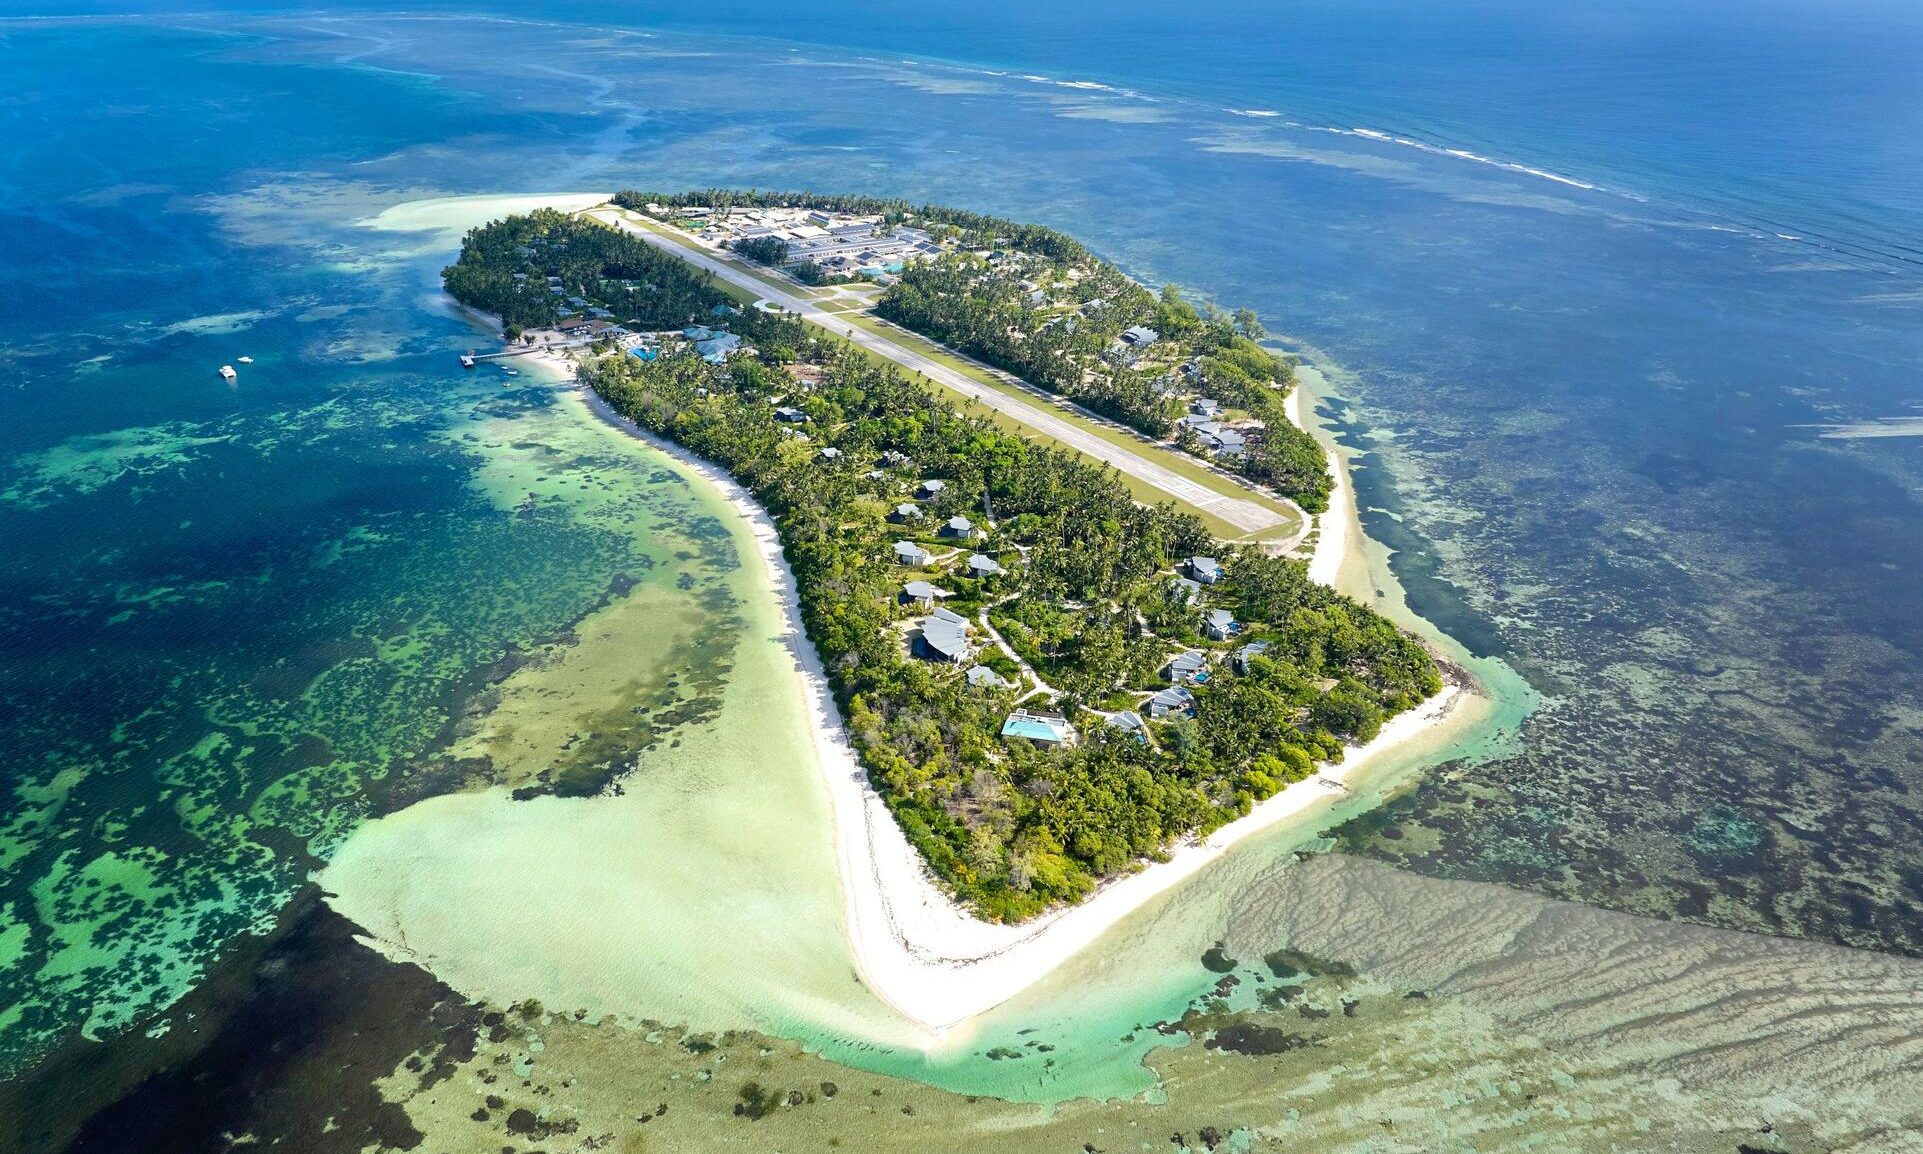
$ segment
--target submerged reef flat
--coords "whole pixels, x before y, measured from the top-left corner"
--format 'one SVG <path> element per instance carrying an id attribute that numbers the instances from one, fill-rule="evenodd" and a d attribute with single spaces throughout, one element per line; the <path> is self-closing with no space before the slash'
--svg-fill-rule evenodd
<path id="1" fill-rule="evenodd" d="M 915 1080 L 852 1068 L 765 1033 L 627 1020 L 523 997 L 500 1003 L 465 998 L 412 965 L 388 961 L 352 938 L 353 926 L 316 903 L 299 903 L 259 955 L 238 959 L 183 1002 L 182 1038 L 159 1043 L 174 1064 L 95 1117 L 55 1109 L 6 1110 L 0 1137 L 20 1149 L 116 1150 L 197 1151 L 233 1136 L 331 1154 L 387 1147 L 467 1152 L 709 1149 L 987 1151 L 1162 1151 L 1540 1150 L 1548 1133 L 1559 1151 L 1671 1151 L 1707 1154 L 1897 1154 L 1923 1122 L 1913 1086 L 1923 1070 L 1913 1039 L 1923 1033 L 1923 962 L 1595 911 L 1486 885 L 1419 878 L 1339 854 L 1270 869 L 1243 887 L 1224 938 L 1190 961 L 1201 991 L 1164 1015 L 1119 1028 L 1145 1042 L 1151 1092 L 1042 1106 L 934 1088 Z M 1061 1034 L 1033 1027 L 974 1054 L 1011 1078 L 1060 1055 Z M 46 1079 L 110 1073 L 84 1056 L 43 1070 Z"/>
<path id="2" fill-rule="evenodd" d="M 1545 1133 L 1564 1151 L 1893 1152 L 1923 1119 L 1923 1105 L 1904 1089 L 1923 1073 L 1923 1056 L 1901 1039 L 1923 1033 L 1923 963 L 1589 910 L 1480 884 L 1427 880 L 1335 855 L 1276 870 L 1242 900 L 1214 958 L 1224 972 L 1179 1015 L 1138 1027 L 1161 1045 L 1148 1056 L 1160 1088 L 1151 1098 L 1067 1102 L 1051 1109 L 950 1092 L 836 1065 L 789 1043 L 746 1032 L 691 1032 L 654 1023 L 618 1025 L 525 1002 L 492 1011 L 470 1057 L 431 1044 L 380 1081 L 382 1093 L 437 1150 L 489 1152 L 531 1140 L 544 1149 L 672 1150 L 738 1142 L 785 1151 L 903 1148 L 921 1151 L 1162 1150 L 1318 1151 L 1540 1148 Z M 1048 1062 L 1054 1041 L 1039 1033 L 983 1056 L 1010 1068 Z"/>

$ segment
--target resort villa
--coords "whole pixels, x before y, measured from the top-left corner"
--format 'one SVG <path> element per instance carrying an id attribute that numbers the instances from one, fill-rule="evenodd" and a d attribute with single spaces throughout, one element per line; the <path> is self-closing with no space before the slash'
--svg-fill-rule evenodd
<path id="1" fill-rule="evenodd" d="M 945 609 L 936 609 L 933 614 L 919 620 L 919 631 L 914 643 L 915 655 L 927 660 L 957 664 L 973 656 L 974 648 L 967 638 L 967 623 L 964 618 Z"/>
<path id="2" fill-rule="evenodd" d="M 1043 745 L 1060 745 L 1071 741 L 1074 735 L 1073 729 L 1064 716 L 1058 713 L 1032 712 L 1026 709 L 1016 709 L 1005 721 L 1000 733 L 1003 738 L 1020 737 Z"/>
<path id="3" fill-rule="evenodd" d="M 1184 564 L 1190 578 L 1201 585 L 1211 585 L 1220 581 L 1224 573 L 1216 558 L 1198 555 L 1189 558 Z"/>
<path id="4" fill-rule="evenodd" d="M 918 604 L 925 609 L 933 609 L 939 600 L 951 596 L 950 591 L 942 589 L 927 581 L 918 580 L 905 583 L 900 599 L 905 603 Z"/>

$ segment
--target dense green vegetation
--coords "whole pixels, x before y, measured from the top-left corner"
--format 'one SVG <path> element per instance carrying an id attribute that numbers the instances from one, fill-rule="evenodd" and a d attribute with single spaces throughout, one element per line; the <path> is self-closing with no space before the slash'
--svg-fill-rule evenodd
<path id="1" fill-rule="evenodd" d="M 876 305 L 877 314 L 1161 440 L 1176 434 L 1190 397 L 1212 398 L 1234 414 L 1260 421 L 1244 450 L 1221 453 L 1221 465 L 1271 487 L 1313 513 L 1326 510 L 1331 483 L 1319 445 L 1287 419 L 1285 401 L 1294 383 L 1294 363 L 1259 346 L 1264 330 L 1252 310 L 1226 313 L 1210 304 L 1197 309 L 1173 285 L 1152 293 L 1076 241 L 1052 229 L 935 205 L 915 205 L 905 200 L 799 192 L 708 190 L 675 194 L 631 191 L 617 194 L 616 202 L 630 208 L 703 209 L 724 216 L 738 208 L 796 206 L 882 217 L 886 224 L 911 224 L 954 246 L 938 260 L 909 265 Z M 781 264 L 788 246 L 770 237 L 735 243 L 737 250 L 762 263 Z M 1119 340 L 1134 325 L 1155 330 L 1157 341 L 1134 350 Z M 806 285 L 829 283 L 820 267 L 805 262 L 788 270 Z M 1185 433 L 1176 443 L 1196 455 L 1210 455 L 1202 441 Z"/>
<path id="2" fill-rule="evenodd" d="M 441 272 L 448 292 L 464 304 L 501 316 L 509 339 L 581 310 L 567 303 L 570 296 L 608 308 L 621 323 L 640 329 L 676 328 L 704 315 L 714 306 L 730 299 L 715 286 L 711 275 L 634 237 L 558 211 L 545 209 L 476 227 L 464 237 L 460 258 Z"/>
<path id="3" fill-rule="evenodd" d="M 671 350 L 650 363 L 617 354 L 584 366 L 582 376 L 618 411 L 727 468 L 772 513 L 799 586 L 805 627 L 822 658 L 860 760 L 910 838 L 946 885 L 988 917 L 1013 920 L 1085 895 L 1101 880 L 1164 853 L 1173 840 L 1215 828 L 1376 732 L 1384 719 L 1439 689 L 1439 675 L 1422 647 L 1372 610 L 1308 580 L 1303 564 L 1254 551 L 1223 551 L 1195 516 L 1136 505 L 1111 471 L 948 408 L 923 386 L 791 317 L 750 312 L 729 322 L 757 351 L 718 366 Z M 951 664 L 917 658 L 910 640 L 925 609 L 902 603 L 904 581 L 937 583 L 985 656 Z M 1198 652 L 1207 678 L 1192 685 L 1193 707 L 1146 723 L 1140 738 L 1108 723 L 1167 687 L 1169 658 Z M 1000 734 L 1015 704 L 1053 708 L 1072 722 L 1079 740 L 1060 746 Z M 1222 579 L 1199 593 L 1176 582 L 1177 566 L 1196 553 L 1223 557 Z M 1230 641 L 1205 640 L 1202 613 L 1226 609 L 1240 622 Z M 1013 683 L 999 688 L 973 687 L 963 671 L 978 659 Z M 894 542 L 919 542 L 934 556 L 925 567 L 895 564 Z M 981 539 L 944 538 L 940 526 L 959 514 L 987 528 Z M 965 566 L 973 550 L 993 557 L 1007 572 L 975 578 Z M 490 261 L 514 247 L 470 246 L 461 260 Z M 1253 639 L 1269 648 L 1239 665 L 1230 654 Z M 939 494 L 916 496 L 928 478 L 946 482 Z M 995 649 L 990 624 L 1020 660 Z"/>
<path id="4" fill-rule="evenodd" d="M 1330 483 L 1319 446 L 1288 421 L 1284 403 L 1294 383 L 1294 363 L 1269 353 L 1247 334 L 1261 332 L 1251 313 L 1234 318 L 1211 307 L 1197 310 L 1172 285 L 1155 294 L 1092 257 L 1074 265 L 1024 254 L 958 252 L 907 268 L 876 306 L 877 315 L 947 344 L 1157 438 L 1171 437 L 1187 410 L 1186 397 L 1210 398 L 1261 421 L 1264 427 L 1243 452 L 1224 455 L 1223 465 L 1270 484 L 1314 513 L 1326 509 Z M 1123 334 L 1138 325 L 1154 331 L 1157 340 L 1139 349 L 1124 344 Z M 1183 447 L 1201 453 L 1201 444 L 1182 438 Z"/>
<path id="5" fill-rule="evenodd" d="M 764 236 L 760 237 L 738 239 L 733 243 L 732 248 L 747 258 L 766 265 L 780 265 L 787 261 L 789 254 L 789 244 L 778 237 Z"/>
<path id="6" fill-rule="evenodd" d="M 981 247 L 998 241 L 1057 260 L 1076 262 L 1092 259 L 1086 249 L 1072 238 L 1044 226 L 1020 223 L 940 205 L 917 205 L 905 199 L 819 193 L 714 189 L 667 193 L 626 190 L 615 194 L 612 203 L 640 212 L 650 203 L 669 208 L 708 208 L 724 214 L 737 207 L 800 206 L 861 215 L 880 215 L 888 224 L 913 223 L 962 242 L 964 247 Z"/>

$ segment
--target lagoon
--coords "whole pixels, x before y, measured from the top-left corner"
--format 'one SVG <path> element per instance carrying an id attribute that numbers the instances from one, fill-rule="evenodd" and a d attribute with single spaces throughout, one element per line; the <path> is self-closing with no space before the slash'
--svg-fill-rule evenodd
<path id="1" fill-rule="evenodd" d="M 1914 941 L 1915 632 L 1916 460 L 1906 437 L 1824 438 L 1820 429 L 1902 415 L 1918 359 L 1914 157 L 1873 110 L 1915 88 L 1908 32 L 1859 4 L 1812 36 L 1791 7 L 1740 27 L 1699 81 L 1663 63 L 1730 30 L 1733 8 L 1680 13 L 1650 36 L 1532 26 L 1500 67 L 1461 53 L 1472 5 L 1433 5 L 1396 35 L 1326 12 L 1212 80 L 1179 34 L 1150 54 L 1128 27 L 1083 35 L 1041 16 L 998 38 L 835 29 L 841 48 L 787 26 L 609 29 L 454 18 L 224 16 L 5 25 L 7 117 L 24 147 L 5 161 L 0 353 L 10 373 L 0 445 L 0 694 L 10 738 L 0 921 L 0 1050 L 10 1071 L 100 1044 L 123 1063 L 214 1026 L 168 1010 L 252 981 L 236 959 L 281 935 L 309 875 L 371 817 L 467 807 L 507 844 L 565 813 L 684 805 L 686 830 L 636 822 L 651 837 L 728 845 L 669 776 L 640 777 L 618 798 L 541 797 L 513 806 L 498 793 L 592 718 L 645 701 L 663 712 L 660 757 L 691 775 L 748 772 L 703 740 L 717 716 L 785 693 L 758 662 L 736 528 L 663 460 L 611 439 L 551 387 L 454 365 L 481 337 L 435 297 L 448 236 L 362 228 L 392 206 L 443 196 L 629 183 L 860 187 L 1039 219 L 1086 238 L 1137 275 L 1256 305 L 1329 379 L 1323 413 L 1351 453 L 1363 524 L 1409 605 L 1480 658 L 1512 666 L 1547 704 L 1332 833 L 1342 848 L 1428 877 L 1336 857 L 1294 870 L 1291 837 L 1231 855 L 1193 895 L 1145 918 L 1069 1020 L 1035 994 L 982 1047 L 1024 1049 L 1034 1022 L 1078 1062 L 927 1060 L 854 989 L 827 929 L 773 961 L 753 936 L 711 956 L 621 937 L 600 986 L 540 964 L 540 917 L 525 903 L 489 913 L 528 939 L 520 958 L 443 958 L 457 987 L 644 1016 L 671 1012 L 804 1042 L 846 1062 L 1027 1100 L 1142 1090 L 1221 1101 L 1232 1067 L 1174 1082 L 1150 1072 L 1204 1057 L 1133 1029 L 1181 1011 L 1216 982 L 1198 958 L 1216 940 L 1306 940 L 1383 970 L 1383 1004 L 1446 982 L 1370 955 L 1366 918 L 1303 931 L 1305 878 L 1388 909 L 1447 880 L 1478 941 L 1513 941 L 1491 912 L 1527 910 L 1545 948 L 1636 940 L 1671 960 L 1759 948 L 1762 960 L 1694 990 L 1695 1011 L 1780 972 L 1898 1008 Z M 793 917 L 827 902 L 822 844 L 798 821 L 763 839 L 789 872 L 756 892 Z M 1745 1027 L 1759 1057 L 1735 1101 L 1832 1085 L 1785 1056 L 1788 1022 Z M 762 925 L 766 908 L 699 909 L 667 857 L 633 856 L 649 891 L 700 927 Z M 1559 1071 L 1576 1014 L 1552 996 L 1479 1038 L 1526 1029 Z M 1560 1087 L 1548 1074 L 1530 1090 L 1628 1117 L 1634 1077 Z M 1618 1074 L 1654 1051 L 1626 1028 L 1595 1059 Z M 810 811 L 798 780 L 766 780 L 767 810 Z M 1695 930 L 1679 921 L 1848 944 L 1857 952 Z M 1490 1011 L 1461 988 L 1425 1007 L 1436 1021 Z M 1839 1128 L 1905 1104 L 1887 1093 L 1839 1108 Z M 770 725 L 765 752 L 780 758 L 796 731 Z M 734 666 L 701 643 L 742 638 Z M 523 897 L 538 860 L 499 884 Z M 253 355 L 230 390 L 214 368 Z M 1661 84 L 1608 88 L 1624 68 Z M 1379 84 L 1389 62 L 1422 83 Z M 1690 1018 L 1669 1001 L 1654 1028 Z"/>

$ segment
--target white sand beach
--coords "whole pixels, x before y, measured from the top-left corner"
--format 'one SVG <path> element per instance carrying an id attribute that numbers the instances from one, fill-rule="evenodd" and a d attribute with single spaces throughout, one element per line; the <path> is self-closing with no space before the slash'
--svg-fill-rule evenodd
<path id="1" fill-rule="evenodd" d="M 1166 860 L 1110 882 L 1082 903 L 1015 925 L 983 922 L 943 894 L 858 764 L 813 645 L 803 632 L 797 588 L 770 516 L 723 469 L 635 426 L 584 389 L 595 412 L 677 459 L 710 483 L 749 524 L 786 619 L 786 639 L 807 686 L 817 761 L 830 803 L 848 939 L 862 978 L 879 999 L 938 1038 L 1024 991 L 1149 901 L 1196 874 L 1239 842 L 1292 818 L 1324 812 L 1347 790 L 1350 779 L 1449 721 L 1467 694 L 1452 684 L 1417 708 L 1391 719 L 1373 741 L 1350 750 L 1341 765 L 1321 766 L 1317 776 L 1292 785 L 1206 838 L 1176 846 Z M 1336 573 L 1352 540 L 1353 498 L 1340 457 L 1329 455 L 1338 483 L 1310 573 Z"/>
<path id="2" fill-rule="evenodd" d="M 1264 830 L 1310 830 L 1346 799 L 1360 798 L 1476 721 L 1478 694 L 1455 685 L 1387 724 L 1377 738 L 1208 836 L 1172 848 L 1168 859 L 1112 881 L 1083 902 L 1018 925 L 986 924 L 943 894 L 858 764 L 814 647 L 803 632 L 797 590 L 771 518 L 724 470 L 632 425 L 583 388 L 582 400 L 603 419 L 676 459 L 742 518 L 776 604 L 765 609 L 781 655 L 766 676 L 798 688 L 806 717 L 764 714 L 775 729 L 796 728 L 791 755 L 814 762 L 764 779 L 821 799 L 820 808 L 790 799 L 782 815 L 831 826 L 811 826 L 824 857 L 817 897 L 788 912 L 805 920 L 809 941 L 833 924 L 823 916 L 837 886 L 850 969 L 832 944 L 810 946 L 807 988 L 802 989 L 800 930 L 786 938 L 791 965 L 755 969 L 753 998 L 808 1019 L 842 1020 L 848 1036 L 910 1035 L 923 1050 L 951 1047 L 972 1035 L 970 1023 L 1042 981 L 1136 913 Z M 693 1009 L 696 961 L 662 952 L 635 918 L 643 909 L 686 930 L 734 933 L 745 910 L 720 909 L 702 885 L 654 895 L 664 869 L 690 870 L 703 855 L 723 852 L 744 869 L 752 859 L 727 847 L 683 844 L 684 866 L 662 862 L 676 838 L 654 831 L 655 849 L 612 830 L 635 820 L 631 797 L 509 804 L 504 790 L 432 799 L 361 829 L 343 846 L 321 879 L 337 908 L 361 924 L 384 951 L 421 962 L 465 992 L 506 1002 L 530 991 L 572 1005 L 635 1014 L 659 1013 L 662 996 Z M 1344 461 L 1330 451 L 1336 482 L 1330 511 L 1320 517 L 1310 576 L 1319 582 L 1369 588 L 1368 564 Z M 600 889 L 625 892 L 623 919 L 596 918 L 594 908 L 556 901 L 545 878 L 559 857 L 594 872 L 594 852 L 551 844 L 554 838 L 603 839 Z M 375 227 L 449 232 L 458 227 L 556 198 L 467 198 L 390 208 Z M 888 1020 L 856 1026 L 838 986 L 858 978 Z M 497 902 L 565 928 L 563 940 L 515 920 L 509 929 L 476 913 Z M 764 1022 L 758 1015 L 733 1016 L 749 995 L 729 991 L 701 1005 L 745 1024 Z M 571 379 L 574 366 L 561 355 L 535 354 L 525 361 Z M 726 827 L 727 815 L 715 812 L 702 823 L 680 822 L 697 836 Z M 755 907 L 780 895 L 756 892 L 737 901 Z M 672 804 L 697 805 L 685 782 Z M 669 789 L 669 779 L 655 777 L 636 788 Z M 1302 422 L 1300 389 L 1291 401 L 1291 419 Z M 707 905 L 676 905 L 691 894 L 705 895 Z M 496 831 L 483 845 L 472 836 L 482 827 Z M 748 954 L 774 947 L 758 940 Z"/>
<path id="3" fill-rule="evenodd" d="M 1334 480 L 1329 510 L 1315 518 L 1317 539 L 1309 564 L 1309 578 L 1319 584 L 1336 586 L 1345 561 L 1351 557 L 1350 542 L 1360 534 L 1353 492 L 1345 463 L 1336 451 L 1328 449 L 1325 453 L 1328 468 Z M 1298 384 L 1287 399 L 1286 410 L 1290 420 L 1299 428 L 1308 431 L 1304 413 L 1305 388 Z"/>

